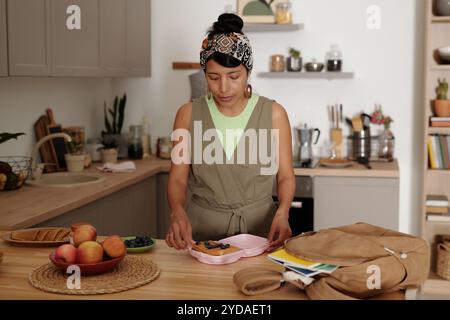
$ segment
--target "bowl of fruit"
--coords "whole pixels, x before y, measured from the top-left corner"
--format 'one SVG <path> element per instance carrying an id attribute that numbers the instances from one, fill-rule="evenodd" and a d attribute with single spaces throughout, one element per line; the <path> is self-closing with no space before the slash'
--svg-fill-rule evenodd
<path id="1" fill-rule="evenodd" d="M 1 156 L 0 159 L 0 189 L 5 191 L 19 189 L 24 185 L 25 181 L 29 176 L 31 172 L 31 158 L 23 156 L 9 156 L 5 157 Z"/>
<path id="2" fill-rule="evenodd" d="M 104 273 L 116 267 L 126 256 L 127 250 L 123 241 L 118 235 L 114 235 L 108 236 L 103 242 L 98 242 L 96 229 L 92 225 L 86 224 L 76 228 L 72 236 L 72 243 L 59 246 L 56 250 L 48 256 L 53 265 L 65 273 L 68 271 L 67 268 L 74 265 L 78 266 L 82 275 L 92 275 Z"/>
<path id="3" fill-rule="evenodd" d="M 140 253 L 149 251 L 155 244 L 155 240 L 153 238 L 146 236 L 126 236 L 128 237 L 124 237 L 120 238 L 124 241 L 128 253 Z"/>

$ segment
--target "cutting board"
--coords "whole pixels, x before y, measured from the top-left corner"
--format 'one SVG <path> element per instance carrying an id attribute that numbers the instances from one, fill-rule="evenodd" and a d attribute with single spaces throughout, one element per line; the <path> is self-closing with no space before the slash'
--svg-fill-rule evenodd
<path id="1" fill-rule="evenodd" d="M 50 173 L 57 171 L 56 161 L 57 162 L 53 147 L 50 141 L 48 141 L 41 145 L 39 150 L 41 158 L 41 163 L 53 164 L 55 165 L 49 165 L 45 166 L 45 172 Z M 47 132 L 48 121 L 47 116 L 43 115 L 34 123 L 34 128 L 37 141 L 46 136 Z"/>
<path id="2" fill-rule="evenodd" d="M 65 139 L 63 138 L 55 138 L 51 140 L 52 142 L 54 151 L 56 155 L 57 162 L 57 167 L 58 171 L 64 171 L 66 166 L 65 157 L 66 152 Z M 57 124 L 54 118 L 53 111 L 50 107 L 46 111 L 48 120 L 49 122 L 47 126 L 47 134 L 58 133 L 63 133 L 61 125 Z"/>

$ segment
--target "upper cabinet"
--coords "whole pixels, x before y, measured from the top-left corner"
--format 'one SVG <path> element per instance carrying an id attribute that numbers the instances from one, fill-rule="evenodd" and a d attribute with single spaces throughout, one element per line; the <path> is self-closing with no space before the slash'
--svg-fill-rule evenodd
<path id="1" fill-rule="evenodd" d="M 99 15 L 99 1 L 91 0 L 51 0 L 51 33 L 52 71 L 52 75 L 59 76 L 101 76 L 100 60 Z"/>
<path id="2" fill-rule="evenodd" d="M 49 76 L 74 76 L 107 77 L 150 76 L 150 0 L 7 0 L 8 8 L 8 31 L 10 75 Z"/>
<path id="3" fill-rule="evenodd" d="M 7 76 L 8 72 L 7 59 L 7 49 L 6 16 L 6 0 L 0 0 L 0 77 L 3 76 Z"/>
<path id="4" fill-rule="evenodd" d="M 47 76 L 51 75 L 51 67 L 49 46 L 50 26 L 49 10 L 50 0 L 7 0 L 7 12 L 8 22 L 7 26 L 8 38 L 9 75 L 18 76 L 24 76 L 28 75 L 39 76 Z"/>
<path id="5" fill-rule="evenodd" d="M 146 0 L 135 0 L 131 1 L 123 0 L 100 0 L 100 43 L 101 65 L 105 73 L 110 76 L 125 76 L 130 73 L 136 76 L 150 76 L 150 1 Z"/>

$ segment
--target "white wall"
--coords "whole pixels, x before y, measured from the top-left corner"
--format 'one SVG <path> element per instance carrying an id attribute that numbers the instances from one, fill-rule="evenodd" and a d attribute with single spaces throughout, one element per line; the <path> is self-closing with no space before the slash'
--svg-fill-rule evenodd
<path id="1" fill-rule="evenodd" d="M 402 231 L 418 233 L 419 227 L 420 158 L 421 116 L 421 93 L 423 20 L 424 10 L 422 0 L 294 0 L 294 20 L 305 24 L 305 29 L 297 32 L 249 34 L 254 49 L 255 61 L 252 83 L 260 94 L 276 99 L 287 109 L 292 127 L 304 123 L 319 128 L 323 134 L 322 143 L 327 139 L 329 127 L 325 105 L 332 103 L 343 103 L 346 117 L 361 111 L 372 112 L 375 103 L 382 104 L 386 113 L 394 118 L 393 130 L 397 138 L 396 152 L 400 165 L 400 227 Z M 157 136 L 169 135 L 176 110 L 182 104 L 188 101 L 190 92 L 188 76 L 193 71 L 174 71 L 171 67 L 173 61 L 198 61 L 199 48 L 206 30 L 228 4 L 235 8 L 235 0 L 197 0 L 193 1 L 175 0 L 153 0 L 152 5 L 152 78 L 113 81 L 113 91 L 120 95 L 125 90 L 129 96 L 128 122 L 140 122 L 144 114 L 151 115 L 151 132 L 154 142 Z M 276 53 L 288 54 L 288 47 L 293 46 L 301 50 L 305 61 L 315 58 L 322 61 L 331 43 L 339 43 L 344 55 L 344 70 L 356 72 L 356 79 L 340 81 L 314 80 L 270 80 L 258 78 L 255 73 L 268 70 L 269 56 Z M 368 18 L 366 11 L 371 4 L 381 8 L 381 30 L 370 30 L 365 26 Z"/>
<path id="2" fill-rule="evenodd" d="M 53 78 L 9 77 L 0 79 L 0 132 L 24 132 L 27 136 L 21 136 L 16 140 L 12 140 L 0 145 L 0 156 L 15 155 L 25 155 L 29 156 L 36 141 L 33 125 L 40 116 L 45 114 L 47 108 L 52 108 L 56 121 L 64 127 L 77 126 L 85 126 L 87 136 L 98 135 L 100 129 L 98 121 L 103 114 L 103 101 L 110 97 L 110 79 Z"/>

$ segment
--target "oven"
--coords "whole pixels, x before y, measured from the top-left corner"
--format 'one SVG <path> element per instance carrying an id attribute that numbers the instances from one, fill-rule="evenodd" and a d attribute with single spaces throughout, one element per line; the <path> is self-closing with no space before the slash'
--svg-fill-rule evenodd
<path id="1" fill-rule="evenodd" d="M 313 178 L 308 176 L 296 176 L 296 191 L 289 212 L 289 222 L 292 232 L 292 237 L 308 231 L 313 231 L 314 225 L 314 211 L 313 188 Z M 278 199 L 275 185 L 273 196 L 275 203 L 278 204 Z"/>

